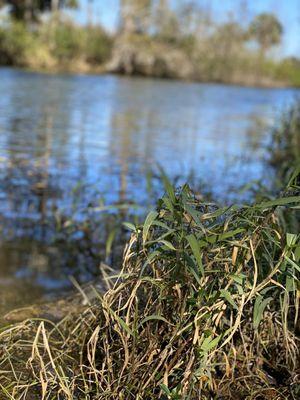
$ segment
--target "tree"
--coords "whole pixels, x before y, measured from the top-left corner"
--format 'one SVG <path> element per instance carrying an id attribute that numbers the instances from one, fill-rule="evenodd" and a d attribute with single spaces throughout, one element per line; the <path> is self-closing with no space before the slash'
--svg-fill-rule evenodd
<path id="1" fill-rule="evenodd" d="M 254 39 L 259 43 L 262 54 L 264 56 L 269 48 L 280 43 L 282 38 L 283 30 L 282 24 L 280 22 L 273 14 L 263 13 L 256 16 L 250 25 L 249 29 L 249 33 L 250 37 Z"/>
<path id="2" fill-rule="evenodd" d="M 163 36 L 165 28 L 165 24 L 166 25 L 170 15 L 170 11 L 169 7 L 168 0 L 157 0 L 154 5 L 153 20 L 154 24 L 154 28 L 155 34 L 160 35 L 158 36 Z"/>
<path id="3" fill-rule="evenodd" d="M 77 0 L 0 0 L 0 6 L 7 5 L 10 7 L 10 11 L 13 18 L 19 20 L 27 22 L 38 20 L 39 14 L 48 11 L 56 11 L 61 8 L 66 7 L 75 8 L 78 4 Z"/>
<path id="4" fill-rule="evenodd" d="M 170 0 L 158 0 L 154 2 L 153 9 L 153 27 L 152 32 L 161 39 L 168 42 L 172 42 L 176 41 L 180 38 L 191 35 L 194 27 L 195 18 L 194 12 L 195 10 L 193 2 L 181 3 L 175 7 Z"/>
<path id="5" fill-rule="evenodd" d="M 234 22 L 228 22 L 223 24 L 218 27 L 215 34 L 219 41 L 225 44 L 226 44 L 226 52 L 227 52 L 232 48 L 238 46 L 240 46 L 244 41 L 246 37 L 246 35 L 243 29 L 238 23 L 233 21 Z"/>
<path id="6" fill-rule="evenodd" d="M 150 23 L 152 0 L 120 0 L 120 4 L 121 28 L 122 33 L 145 33 L 148 31 Z"/>

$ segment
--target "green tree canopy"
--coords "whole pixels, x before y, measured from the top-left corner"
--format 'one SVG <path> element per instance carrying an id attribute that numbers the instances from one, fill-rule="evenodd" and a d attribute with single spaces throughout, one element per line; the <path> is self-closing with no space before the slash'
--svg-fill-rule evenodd
<path id="1" fill-rule="evenodd" d="M 47 11 L 54 11 L 64 7 L 68 7 L 72 8 L 77 7 L 78 3 L 77 0 L 0 0 L 0 6 L 9 5 L 11 14 L 15 19 L 27 21 L 37 20 L 40 13 Z"/>
<path id="2" fill-rule="evenodd" d="M 264 53 L 271 47 L 280 43 L 282 38 L 283 30 L 282 24 L 280 22 L 273 14 L 263 13 L 256 16 L 250 25 L 249 29 L 249 33 L 250 37 L 257 41 L 259 44 L 261 49 Z"/>

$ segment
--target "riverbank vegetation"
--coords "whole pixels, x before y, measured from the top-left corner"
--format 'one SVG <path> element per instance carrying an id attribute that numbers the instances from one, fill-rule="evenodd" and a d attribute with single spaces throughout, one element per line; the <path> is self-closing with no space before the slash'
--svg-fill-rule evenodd
<path id="1" fill-rule="evenodd" d="M 90 27 L 84 27 L 74 24 L 70 19 L 58 20 L 54 18 L 38 26 L 33 30 L 29 29 L 23 22 L 6 20 L 0 29 L 0 58 L 2 64 L 33 69 L 54 71 L 61 70 L 78 72 L 103 71 L 103 64 L 110 56 L 112 44 L 112 39 L 100 26 Z"/>
<path id="2" fill-rule="evenodd" d="M 29 319 L 18 324 L 2 328 L 0 332 L 0 391 L 3 398 L 12 399 L 167 399 L 298 399 L 300 391 L 299 370 L 299 274 L 300 270 L 299 211 L 300 197 L 299 174 L 299 147 L 295 150 L 295 143 L 299 143 L 299 110 L 298 105 L 285 114 L 281 126 L 274 130 L 273 138 L 277 138 L 275 149 L 269 161 L 273 163 L 277 176 L 282 178 L 282 189 L 250 205 L 222 207 L 199 198 L 187 185 L 176 189 L 162 173 L 165 193 L 142 223 L 124 223 L 131 236 L 125 249 L 121 272 L 106 278 L 110 288 L 104 292 L 95 288 L 93 297 L 84 296 L 86 307 L 71 308 L 68 316 L 57 324 L 41 318 Z M 293 138 L 293 147 L 288 138 Z"/>
<path id="3" fill-rule="evenodd" d="M 159 200 L 156 210 L 151 212 L 141 226 L 128 225 L 133 234 L 124 254 L 123 268 L 113 288 L 103 294 L 98 292 L 92 305 L 79 314 L 73 312 L 57 326 L 48 321 L 34 320 L 7 328 L 1 332 L 1 391 L 4 398 L 127 399 L 171 399 L 248 398 L 296 399 L 299 392 L 297 373 L 299 369 L 298 283 L 299 269 L 299 235 L 290 231 L 283 218 L 284 214 L 299 206 L 300 190 L 293 180 L 283 197 L 257 204 L 251 207 L 231 207 L 223 209 L 204 202 L 199 202 L 187 186 L 175 192 L 167 181 L 165 196 Z"/>
<path id="4" fill-rule="evenodd" d="M 277 183 L 280 187 L 281 182 L 287 182 L 287 177 L 291 174 L 292 170 L 299 168 L 300 152 L 300 101 L 298 100 L 282 115 L 277 126 L 273 128 L 271 136 L 270 155 L 269 161 L 276 171 Z"/>
<path id="5" fill-rule="evenodd" d="M 123 74 L 185 79 L 206 82 L 218 82 L 250 85 L 273 86 L 300 86 L 300 61 L 296 58 L 279 59 L 271 55 L 273 50 L 281 43 L 283 32 L 283 24 L 272 14 L 259 14 L 249 20 L 246 7 L 239 15 L 229 17 L 222 22 L 218 21 L 211 11 L 200 4 L 185 2 L 174 8 L 166 1 L 142 1 L 128 0 L 120 2 L 120 14 L 119 29 L 113 34 L 106 32 L 104 28 L 92 22 L 92 15 L 87 26 L 77 25 L 61 8 L 77 5 L 73 2 L 40 2 L 38 7 L 33 4 L 29 9 L 24 6 L 25 2 L 2 2 L 14 4 L 11 9 L 11 17 L 3 20 L 0 26 L 0 63 L 39 70 L 68 70 L 82 72 L 113 72 Z"/>

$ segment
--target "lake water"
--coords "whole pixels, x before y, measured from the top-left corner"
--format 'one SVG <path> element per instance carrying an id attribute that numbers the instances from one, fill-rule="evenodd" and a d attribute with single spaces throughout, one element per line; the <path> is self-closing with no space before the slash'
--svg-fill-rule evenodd
<path id="1" fill-rule="evenodd" d="M 236 189 L 255 179 L 267 184 L 271 173 L 265 166 L 265 147 L 269 141 L 269 129 L 280 111 L 289 105 L 300 93 L 297 89 L 268 89 L 248 88 L 220 85 L 110 76 L 48 75 L 3 68 L 0 75 L 0 311 L 29 303 L 68 286 L 69 280 L 60 263 L 62 249 L 49 248 L 45 219 L 58 210 L 68 212 L 76 200 L 77 192 L 73 188 L 80 187 L 80 199 L 88 205 L 96 191 L 109 204 L 133 201 L 143 205 L 149 195 L 147 189 L 149 172 L 161 165 L 169 176 L 179 183 L 192 178 L 193 183 L 199 183 L 216 198 L 223 202 L 247 200 L 247 192 L 236 193 Z"/>

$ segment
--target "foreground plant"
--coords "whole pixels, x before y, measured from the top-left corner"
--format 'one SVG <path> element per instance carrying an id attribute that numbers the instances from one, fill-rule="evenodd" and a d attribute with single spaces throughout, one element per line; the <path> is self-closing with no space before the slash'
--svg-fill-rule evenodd
<path id="1" fill-rule="evenodd" d="M 125 251 L 122 271 L 113 288 L 104 294 L 96 293 L 96 301 L 78 315 L 74 313 L 57 325 L 47 321 L 29 321 L 3 329 L 0 335 L 0 384 L 1 398 L 14 399 L 164 399 L 260 398 L 296 399 L 299 394 L 299 295 L 300 247 L 299 234 L 290 232 L 288 226 L 283 223 L 283 216 L 298 207 L 300 202 L 300 189 L 295 175 L 290 183 L 289 195 L 252 206 L 219 208 L 212 204 L 200 202 L 187 186 L 176 192 L 165 178 L 166 194 L 158 203 L 156 210 L 149 213 L 143 226 L 125 225 L 134 232 Z"/>

